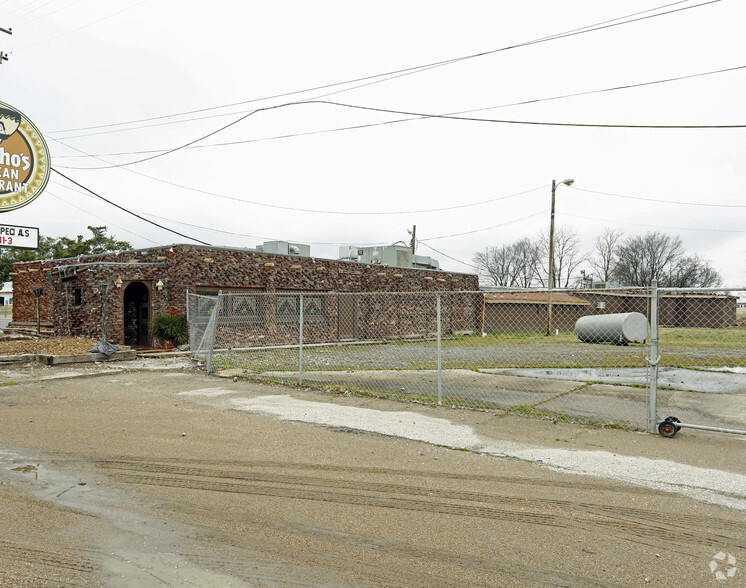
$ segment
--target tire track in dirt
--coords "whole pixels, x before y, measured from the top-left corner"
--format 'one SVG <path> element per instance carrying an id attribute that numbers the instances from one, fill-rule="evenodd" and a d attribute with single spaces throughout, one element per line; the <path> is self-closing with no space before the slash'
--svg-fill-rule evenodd
<path id="1" fill-rule="evenodd" d="M 188 489 L 317 501 L 482 518 L 514 523 L 525 523 L 550 527 L 571 528 L 623 537 L 632 542 L 653 545 L 662 538 L 681 549 L 728 544 L 744 548 L 744 543 L 727 531 L 733 526 L 733 521 L 691 516 L 680 519 L 655 511 L 621 506 L 607 506 L 570 500 L 550 499 L 534 499 L 516 496 L 398 484 L 329 477 L 248 471 L 252 464 L 235 464 L 239 469 L 213 469 L 173 463 L 116 460 L 98 463 L 114 477 L 126 483 L 184 488 Z"/>
<path id="2" fill-rule="evenodd" d="M 350 544 L 365 549 L 367 553 L 380 554 L 421 561 L 435 560 L 453 570 L 459 569 L 477 571 L 490 578 L 490 584 L 496 584 L 501 576 L 512 579 L 521 578 L 522 585 L 541 585 L 590 587 L 615 586 L 608 582 L 598 582 L 562 572 L 541 570 L 532 565 L 525 566 L 512 564 L 492 558 L 461 554 L 448 550 L 429 547 L 422 547 L 409 543 L 328 529 L 284 520 L 261 518 L 250 518 L 243 521 L 248 526 L 263 530 L 270 529 L 324 542 L 338 543 L 340 551 Z M 420 586 L 427 588 L 434 586 L 452 586 L 460 588 L 464 585 L 463 580 L 449 581 L 441 575 L 420 570 L 416 571 L 398 566 L 394 569 L 388 569 L 367 561 L 362 561 L 367 578 L 376 577 L 378 585 L 403 586 Z M 292 557 L 304 561 L 325 562 L 326 569 L 333 570 L 339 566 L 339 550 L 316 550 L 305 540 L 303 552 L 294 552 Z M 234 559 L 218 559 L 197 554 L 185 554 L 194 560 L 207 565 L 233 567 L 235 572 L 236 562 L 244 559 L 239 548 L 233 545 Z M 208 511 L 210 517 L 221 516 L 213 511 Z M 270 551 L 267 544 L 263 543 L 263 549 Z M 287 552 L 281 551 L 284 558 L 288 557 Z M 215 536 L 215 540 L 220 540 L 221 536 Z"/>
<path id="3" fill-rule="evenodd" d="M 96 572 L 98 568 L 89 560 L 68 556 L 62 553 L 31 548 L 0 540 L 0 552 L 4 558 L 36 565 L 44 565 L 53 568 L 57 568 L 79 572 L 91 573 Z"/>

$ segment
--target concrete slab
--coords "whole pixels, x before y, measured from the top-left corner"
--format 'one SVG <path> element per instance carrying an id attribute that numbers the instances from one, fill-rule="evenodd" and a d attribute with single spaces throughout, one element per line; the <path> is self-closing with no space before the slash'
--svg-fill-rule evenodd
<path id="1" fill-rule="evenodd" d="M 704 370 L 660 367 L 658 371 L 658 385 L 674 389 L 713 393 L 724 393 L 731 394 L 746 393 L 746 374 Z M 649 368 L 579 368 L 543 369 L 510 369 L 506 373 L 515 375 L 562 380 L 587 381 L 598 381 L 608 383 L 633 384 L 647 384 L 649 376 Z"/>
<path id="2" fill-rule="evenodd" d="M 444 402 L 451 398 L 472 404 L 506 408 L 521 405 L 532 405 L 543 402 L 559 394 L 565 394 L 582 385 L 582 382 L 562 381 L 514 376 L 501 373 L 486 373 L 463 369 L 443 370 L 441 377 Z M 415 397 L 420 396 L 431 398 L 437 395 L 437 370 L 350 370 L 346 371 L 312 371 L 303 373 L 303 383 L 347 386 Z M 258 374 L 263 377 L 298 381 L 298 372 L 271 371 Z"/>

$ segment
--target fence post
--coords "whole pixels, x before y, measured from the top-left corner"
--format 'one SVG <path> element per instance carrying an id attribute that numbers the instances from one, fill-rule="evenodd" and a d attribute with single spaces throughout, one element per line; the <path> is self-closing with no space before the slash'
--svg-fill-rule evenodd
<path id="1" fill-rule="evenodd" d="M 650 357 L 646 358 L 650 366 L 649 373 L 648 421 L 648 433 L 655 433 L 658 419 L 657 412 L 657 390 L 658 364 L 660 359 L 658 345 L 659 341 L 658 336 L 658 310 L 659 302 L 657 284 L 657 280 L 652 280 L 650 290 Z"/>
<path id="2" fill-rule="evenodd" d="M 438 292 L 436 299 L 436 309 L 437 331 L 437 388 L 438 404 L 442 405 L 442 375 L 441 371 L 442 365 L 441 337 L 442 333 L 441 324 L 441 294 Z"/>
<path id="3" fill-rule="evenodd" d="M 300 294 L 299 305 L 300 303 L 299 314 L 299 385 L 303 385 L 303 343 L 304 321 L 304 305 L 303 294 Z"/>
<path id="4" fill-rule="evenodd" d="M 218 319 L 222 305 L 222 301 L 223 295 L 221 290 L 220 290 L 217 297 L 217 301 L 205 333 L 204 338 L 207 339 L 206 343 L 206 369 L 208 373 L 212 373 L 213 369 L 213 360 L 216 334 Z"/>

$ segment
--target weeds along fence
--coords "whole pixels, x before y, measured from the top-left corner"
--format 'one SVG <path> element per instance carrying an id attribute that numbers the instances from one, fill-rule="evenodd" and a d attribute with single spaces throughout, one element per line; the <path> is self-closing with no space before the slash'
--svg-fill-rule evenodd
<path id="1" fill-rule="evenodd" d="M 187 294 L 191 352 L 211 372 L 225 372 L 263 380 L 329 388 L 334 391 L 464 407 L 494 409 L 653 430 L 662 417 L 673 416 L 705 426 L 746 429 L 746 328 L 737 314 L 736 297 L 720 291 L 665 291 L 659 289 L 558 291 L 548 291 L 362 293 L 222 292 L 216 296 Z M 579 320 L 590 323 L 592 335 L 581 340 L 575 330 Z M 642 332 L 629 333 L 628 315 L 643 321 Z"/>

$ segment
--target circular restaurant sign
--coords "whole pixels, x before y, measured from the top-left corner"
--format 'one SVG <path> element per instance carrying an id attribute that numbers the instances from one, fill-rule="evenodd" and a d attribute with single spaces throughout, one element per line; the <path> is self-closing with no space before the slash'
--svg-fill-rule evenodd
<path id="1" fill-rule="evenodd" d="M 6 212 L 20 208 L 28 204 L 38 197 L 44 189 L 49 179 L 50 165 L 48 148 L 39 130 L 18 110 L 0 101 L 0 212 Z"/>

